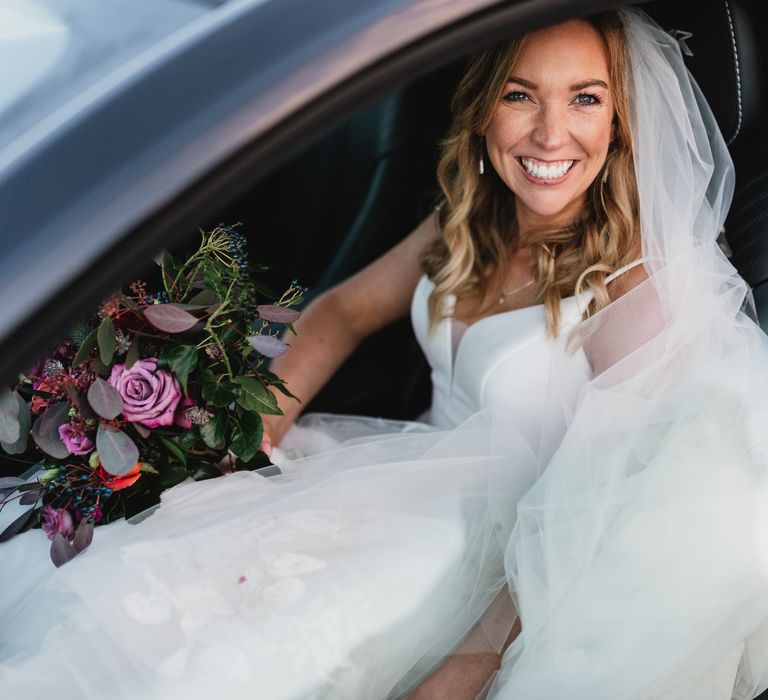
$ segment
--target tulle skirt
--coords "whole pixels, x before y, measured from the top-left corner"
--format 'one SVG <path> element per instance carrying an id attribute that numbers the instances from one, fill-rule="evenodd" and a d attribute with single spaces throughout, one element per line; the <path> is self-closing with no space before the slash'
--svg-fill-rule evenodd
<path id="1" fill-rule="evenodd" d="M 501 668 L 483 693 L 497 699 L 747 700 L 768 683 L 768 508 L 765 432 L 768 414 L 757 389 L 768 386 L 768 370 L 758 377 L 704 362 L 656 388 L 652 401 L 616 384 L 587 386 L 561 443 L 544 467 L 541 444 L 534 447 L 506 411 L 482 411 L 451 431 L 420 424 L 326 415 L 308 416 L 288 435 L 278 477 L 244 472 L 209 481 L 183 484 L 166 493 L 159 509 L 137 523 L 119 522 L 97 529 L 91 548 L 57 571 L 48 560 L 48 542 L 39 530 L 28 532 L 0 546 L 0 693 L 7 698 L 157 698 L 372 699 L 399 698 L 458 650 L 465 636 L 480 629 L 489 647 L 501 652 L 517 610 L 523 630 L 503 655 Z M 489 621 L 485 611 L 501 595 L 510 598 L 512 613 Z M 733 353 L 765 352 L 751 341 Z"/>

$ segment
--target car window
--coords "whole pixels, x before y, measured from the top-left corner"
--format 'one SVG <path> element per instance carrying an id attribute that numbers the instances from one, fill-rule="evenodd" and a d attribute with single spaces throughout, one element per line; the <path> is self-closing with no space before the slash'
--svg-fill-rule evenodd
<path id="1" fill-rule="evenodd" d="M 4 0 L 0 5 L 0 150 L 24 132 L 145 50 L 222 4 L 224 0 Z"/>

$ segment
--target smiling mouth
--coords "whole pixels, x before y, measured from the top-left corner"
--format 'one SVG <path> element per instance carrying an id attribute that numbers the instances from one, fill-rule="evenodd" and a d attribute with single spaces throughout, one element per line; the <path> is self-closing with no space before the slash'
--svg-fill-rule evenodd
<path id="1" fill-rule="evenodd" d="M 539 184 L 557 184 L 566 178 L 578 160 L 570 160 L 552 161 L 548 162 L 522 156 L 515 158 L 528 179 Z"/>

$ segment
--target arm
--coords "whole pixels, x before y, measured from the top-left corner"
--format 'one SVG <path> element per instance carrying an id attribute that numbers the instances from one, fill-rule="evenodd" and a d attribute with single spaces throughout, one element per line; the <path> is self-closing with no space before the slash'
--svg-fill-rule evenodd
<path id="1" fill-rule="evenodd" d="M 269 367 L 282 378 L 291 392 L 301 399 L 301 403 L 277 393 L 278 404 L 284 412 L 284 416 L 264 416 L 265 429 L 264 448 L 269 454 L 272 444 L 277 444 L 302 410 L 364 338 L 407 314 L 415 287 L 421 275 L 419 261 L 423 249 L 439 235 L 436 214 L 432 214 L 394 248 L 359 272 L 335 287 L 325 292 L 310 303 L 295 326 L 297 334 L 287 333 L 284 339 L 292 348 Z"/>

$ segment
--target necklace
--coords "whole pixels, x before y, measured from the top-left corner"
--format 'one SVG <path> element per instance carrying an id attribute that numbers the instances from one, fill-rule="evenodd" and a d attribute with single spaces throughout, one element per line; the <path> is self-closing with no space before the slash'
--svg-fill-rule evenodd
<path id="1" fill-rule="evenodd" d="M 505 303 L 506 298 L 511 296 L 527 288 L 533 284 L 536 280 L 529 280 L 528 282 L 521 286 L 514 289 L 508 291 L 503 289 L 500 291 L 500 295 L 498 300 L 499 306 Z"/>

